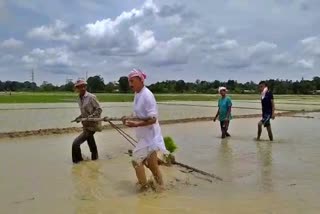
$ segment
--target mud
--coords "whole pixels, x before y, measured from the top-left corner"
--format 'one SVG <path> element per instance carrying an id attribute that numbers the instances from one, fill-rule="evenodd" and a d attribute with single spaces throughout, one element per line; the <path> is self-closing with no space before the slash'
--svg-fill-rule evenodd
<path id="1" fill-rule="evenodd" d="M 273 143 L 266 141 L 267 137 L 264 129 L 261 143 L 254 141 L 258 118 L 236 119 L 231 122 L 230 130 L 231 138 L 220 140 L 219 124 L 207 121 L 166 125 L 162 126 L 163 134 L 173 137 L 178 145 L 176 160 L 222 177 L 224 181 L 208 182 L 204 177 L 177 167 L 161 167 L 164 175 L 167 190 L 162 193 L 148 192 L 138 193 L 135 186 L 136 180 L 128 155 L 123 154 L 132 147 L 113 130 L 107 130 L 96 135 L 101 160 L 94 162 L 88 161 L 75 166 L 71 162 L 71 143 L 78 134 L 74 133 L 61 135 L 37 136 L 25 138 L 0 139 L 0 201 L 1 213 L 29 214 L 38 213 L 74 213 L 78 214 L 103 213 L 153 213 L 157 214 L 178 213 L 235 213 L 239 214 L 272 213 L 318 213 L 320 209 L 319 200 L 320 190 L 319 181 L 320 145 L 319 120 L 287 117 L 280 117 L 271 122 L 275 138 Z M 90 155 L 86 144 L 82 146 L 84 156 Z M 319 117 L 318 113 L 310 113 L 309 116 Z M 127 130 L 132 136 L 134 130 Z M 151 178 L 150 172 L 147 177 Z"/>
<path id="2" fill-rule="evenodd" d="M 81 127 L 70 127 L 66 128 L 55 128 L 43 129 L 23 131 L 18 131 L 4 132 L 0 133 L 0 139 L 3 138 L 15 138 L 19 137 L 38 136 L 52 135 L 63 134 L 78 132 L 79 132 L 83 131 Z M 202 121 L 212 121 L 214 117 L 200 117 L 198 118 L 188 118 L 180 119 L 166 120 L 162 120 L 161 119 L 160 124 L 164 125 L 167 124 L 171 124 L 188 123 Z M 289 112 L 284 112 L 276 113 L 277 118 L 278 117 L 285 117 L 289 116 L 294 117 L 295 114 L 304 113 L 309 113 L 305 111 L 291 111 Z M 234 115 L 233 118 L 236 119 L 253 118 L 257 118 L 261 117 L 261 114 L 250 114 L 246 115 Z M 103 128 L 104 130 L 111 129 L 113 128 L 109 125 L 104 125 Z M 117 124 L 122 128 L 126 128 L 121 124 Z M 308 119 L 308 116 L 295 116 L 298 117 L 307 117 Z"/>

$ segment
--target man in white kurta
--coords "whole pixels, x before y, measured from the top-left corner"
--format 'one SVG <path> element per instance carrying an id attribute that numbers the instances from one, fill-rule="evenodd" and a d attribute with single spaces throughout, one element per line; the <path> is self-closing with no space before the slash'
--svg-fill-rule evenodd
<path id="1" fill-rule="evenodd" d="M 137 127 L 135 131 L 136 131 L 136 136 L 138 140 L 138 143 L 136 147 L 133 151 L 133 157 L 135 162 L 139 164 L 143 162 L 152 152 L 156 151 L 160 151 L 165 154 L 168 153 L 166 149 L 158 120 L 154 124 L 147 126 L 141 127 Z M 136 117 L 141 119 L 152 118 L 158 118 L 158 111 L 156 101 L 154 96 L 148 88 L 144 87 L 140 92 L 135 94 L 134 103 L 134 112 Z"/>
<path id="2" fill-rule="evenodd" d="M 144 190 L 148 188 L 147 178 L 146 177 L 144 165 L 146 165 L 151 171 L 157 183 L 162 190 L 163 188 L 163 179 L 158 165 L 158 161 L 157 152 L 160 151 L 167 155 L 168 151 L 166 150 L 158 120 L 158 113 L 156 101 L 154 96 L 151 91 L 144 86 L 144 82 L 146 75 L 141 71 L 137 69 L 133 69 L 128 77 L 130 86 L 135 93 L 134 106 L 134 110 L 135 116 L 140 120 L 136 121 L 137 120 L 133 121 L 129 119 L 124 119 L 124 124 L 129 127 L 133 127 L 136 128 L 136 135 L 138 142 L 133 152 L 133 165 L 136 172 L 137 177 L 142 190 Z"/>

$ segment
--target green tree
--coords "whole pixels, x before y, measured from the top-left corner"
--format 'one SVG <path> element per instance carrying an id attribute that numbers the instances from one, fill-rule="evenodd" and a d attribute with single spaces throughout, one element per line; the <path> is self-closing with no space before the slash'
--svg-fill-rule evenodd
<path id="1" fill-rule="evenodd" d="M 130 89 L 129 84 L 128 78 L 127 76 L 124 76 L 120 77 L 120 78 L 118 82 L 119 84 L 119 91 L 122 93 L 128 93 Z"/>
<path id="2" fill-rule="evenodd" d="M 184 80 L 180 80 L 176 82 L 175 87 L 175 92 L 182 93 L 184 92 L 186 88 L 186 84 Z"/>
<path id="3" fill-rule="evenodd" d="M 62 90 L 67 91 L 72 91 L 70 92 L 74 91 L 74 83 L 72 82 L 68 82 L 68 83 L 64 85 L 64 89 Z"/>
<path id="4" fill-rule="evenodd" d="M 320 90 L 320 77 L 314 77 L 313 80 L 314 84 L 316 88 L 316 90 Z"/>
<path id="5" fill-rule="evenodd" d="M 58 87 L 53 85 L 54 84 L 49 83 L 46 81 L 44 81 L 40 87 L 40 90 L 43 91 L 48 92 L 55 91 L 59 88 Z"/>
<path id="6" fill-rule="evenodd" d="M 117 88 L 115 84 L 111 82 L 109 82 L 109 83 L 105 85 L 105 92 L 111 93 L 115 91 L 116 87 Z"/>
<path id="7" fill-rule="evenodd" d="M 89 77 L 87 81 L 88 86 L 88 90 L 91 92 L 95 93 L 96 92 L 103 92 L 105 87 L 104 81 L 102 77 L 100 76 L 95 76 L 93 77 Z"/>

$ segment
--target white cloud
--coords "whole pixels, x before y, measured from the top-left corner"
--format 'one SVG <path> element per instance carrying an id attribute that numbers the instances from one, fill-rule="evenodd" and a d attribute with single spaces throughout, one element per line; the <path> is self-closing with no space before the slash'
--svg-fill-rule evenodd
<path id="1" fill-rule="evenodd" d="M 0 56 L 0 63 L 7 62 L 11 62 L 16 59 L 15 56 L 14 56 L 10 54 L 5 54 L 7 55 Z"/>
<path id="2" fill-rule="evenodd" d="M 141 33 L 141 30 L 138 28 L 140 27 L 131 27 L 130 30 L 131 30 L 135 33 L 134 34 L 138 41 L 137 50 L 138 53 L 145 53 L 149 51 L 155 47 L 157 43 L 154 37 L 154 33 L 152 31 L 148 30 L 145 31 Z"/>
<path id="3" fill-rule="evenodd" d="M 313 43 L 318 41 L 318 37 L 308 37 L 302 40 L 301 41 L 302 44 L 304 45 L 308 45 L 313 44 Z"/>
<path id="4" fill-rule="evenodd" d="M 276 44 L 263 41 L 260 42 L 253 46 L 249 47 L 248 46 L 248 51 L 250 55 L 262 55 L 267 54 L 276 49 L 277 49 L 277 45 Z"/>
<path id="5" fill-rule="evenodd" d="M 123 61 L 120 63 L 121 66 L 126 68 L 130 68 L 134 67 L 134 64 L 131 60 L 127 59 Z"/>
<path id="6" fill-rule="evenodd" d="M 140 18 L 149 16 L 150 15 L 157 13 L 159 11 L 157 7 L 153 2 L 152 0 L 147 0 L 139 10 L 135 8 L 128 12 L 126 11 L 122 12 L 120 15 L 113 20 L 109 18 L 101 20 L 98 20 L 94 23 L 90 23 L 85 26 L 85 33 L 90 36 L 92 37 L 101 38 L 107 36 L 112 36 L 116 35 L 119 31 L 122 24 L 129 23 L 129 25 Z"/>
<path id="7" fill-rule="evenodd" d="M 220 69 L 233 70 L 245 69 L 251 66 L 253 63 L 243 49 L 239 48 L 234 50 L 235 51 L 218 53 L 213 55 L 210 63 L 212 63 L 212 64 Z"/>
<path id="8" fill-rule="evenodd" d="M 304 50 L 307 54 L 316 55 L 320 55 L 320 38 L 318 37 L 310 37 L 306 38 L 302 40 L 301 39 L 301 43 L 303 46 Z"/>
<path id="9" fill-rule="evenodd" d="M 24 42 L 19 40 L 13 39 L 15 38 L 11 38 L 7 40 L 5 40 L 1 43 L 1 47 L 3 48 L 10 49 L 14 49 L 21 48 L 24 44 Z"/>
<path id="10" fill-rule="evenodd" d="M 290 53 L 279 53 L 281 54 L 276 54 L 272 55 L 271 60 L 273 64 L 278 65 L 287 65 L 294 64 L 294 59 L 288 54 Z"/>
<path id="11" fill-rule="evenodd" d="M 24 41 L 23 48 L 10 50 L 2 48 L 2 37 L 0 42 L 1 69 L 6 70 L 18 70 L 23 71 L 26 64 L 38 66 L 41 71 L 55 70 L 59 67 L 61 71 L 71 68 L 75 70 L 87 70 L 99 72 L 109 79 L 118 79 L 118 75 L 124 70 L 134 65 L 157 72 L 163 71 L 155 78 L 170 79 L 182 75 L 187 78 L 200 79 L 209 78 L 226 78 L 225 72 L 229 72 L 227 78 L 236 78 L 240 81 L 255 80 L 262 78 L 301 78 L 301 68 L 313 68 L 307 75 L 318 75 L 320 49 L 319 30 L 313 26 L 319 22 L 316 0 L 309 1 L 302 0 L 308 3 L 308 7 L 304 7 L 304 11 L 300 10 L 297 3 L 302 1 L 283 0 L 271 1 L 261 5 L 258 1 L 237 2 L 233 1 L 208 1 L 204 4 L 191 0 L 186 5 L 184 1 L 178 0 L 130 1 L 106 1 L 94 0 L 89 3 L 85 0 L 77 1 L 67 1 L 59 0 L 47 2 L 35 0 L 26 1 L 20 0 L 12 0 L 8 6 L 10 17 L 0 14 L 1 29 L 0 36 L 8 35 Z M 50 48 L 58 44 L 65 45 L 65 48 Z M 14 62 L 8 57 L 3 56 L 9 54 L 16 58 Z M 11 17 L 26 17 L 20 20 L 11 19 Z M 8 73 L 3 73 L 4 78 L 12 77 Z M 306 33 L 313 36 L 305 39 Z M 20 39 L 27 35 L 31 39 Z M 8 2 L 0 0 L 0 12 L 2 2 Z M 82 14 L 77 17 L 71 14 Z M 169 64 L 171 69 L 165 68 Z M 222 77 L 218 73 L 224 73 Z M 258 72 L 265 70 L 269 72 Z M 253 71 L 248 75 L 249 70 Z M 110 72 L 116 70 L 120 72 Z"/>
<path id="12" fill-rule="evenodd" d="M 100 38 L 105 36 L 106 35 L 112 36 L 116 34 L 116 29 L 115 29 L 118 23 L 115 22 L 108 18 L 108 19 L 99 20 L 94 23 L 90 23 L 85 26 L 86 28 L 85 33 L 92 37 L 96 37 Z"/>
<path id="13" fill-rule="evenodd" d="M 227 29 L 224 27 L 219 27 L 216 32 L 216 34 L 218 37 L 222 37 L 227 35 Z"/>
<path id="14" fill-rule="evenodd" d="M 179 37 L 175 37 L 165 42 L 160 42 L 154 49 L 150 54 L 148 61 L 150 60 L 153 65 L 158 66 L 163 66 L 179 64 L 184 64 L 188 63 L 189 56 L 192 49 L 193 49 L 193 45 L 187 44 L 185 43 L 183 38 Z"/>
<path id="15" fill-rule="evenodd" d="M 52 41 L 70 41 L 78 38 L 78 36 L 69 34 L 65 32 L 68 28 L 70 26 L 64 22 L 60 20 L 56 20 L 54 24 L 46 26 L 45 25 L 35 28 L 28 32 L 27 36 L 30 38 Z"/>
<path id="16" fill-rule="evenodd" d="M 28 64 L 34 64 L 38 66 L 39 67 L 43 66 L 54 67 L 69 67 L 73 65 L 72 59 L 72 54 L 68 51 L 66 47 L 59 47 L 57 48 L 51 48 L 43 49 L 37 48 L 32 50 L 29 55 L 26 55 L 22 57 L 22 61 Z"/>
<path id="17" fill-rule="evenodd" d="M 81 38 L 72 45 L 75 50 L 80 50 L 89 51 L 99 55 L 107 55 L 120 56 L 124 55 L 128 56 L 145 54 L 150 51 L 156 46 L 157 42 L 154 36 L 154 32 L 148 29 L 143 28 L 141 23 L 156 15 L 159 11 L 158 7 L 151 0 L 147 0 L 140 8 L 122 12 L 120 15 L 113 19 L 109 18 L 95 21 L 95 22 L 86 24 L 80 37 Z"/>
<path id="18" fill-rule="evenodd" d="M 27 55 L 25 55 L 22 57 L 22 61 L 27 64 L 30 64 L 34 63 L 35 60 L 33 60 L 35 59 Z"/>
<path id="19" fill-rule="evenodd" d="M 212 49 L 215 50 L 222 50 L 220 51 L 226 50 L 230 50 L 238 47 L 239 45 L 237 41 L 235 40 L 225 40 L 223 43 L 217 44 L 212 45 Z"/>
<path id="20" fill-rule="evenodd" d="M 180 14 L 184 12 L 185 10 L 185 6 L 181 4 L 177 4 L 169 5 L 165 4 L 167 5 L 163 5 L 159 11 L 158 9 L 159 16 L 164 17 L 177 16 L 175 15 Z"/>
<path id="21" fill-rule="evenodd" d="M 302 59 L 298 61 L 297 64 L 299 67 L 306 69 L 313 69 L 314 67 L 314 61 L 312 60 Z"/>

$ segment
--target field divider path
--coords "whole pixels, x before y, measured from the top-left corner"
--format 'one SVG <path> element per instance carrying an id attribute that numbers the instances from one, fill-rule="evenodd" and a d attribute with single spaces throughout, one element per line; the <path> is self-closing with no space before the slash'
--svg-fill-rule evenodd
<path id="1" fill-rule="evenodd" d="M 209 108 L 207 107 L 212 108 L 218 108 L 218 106 L 216 105 L 202 105 L 190 104 L 186 104 L 180 103 L 182 104 L 172 103 L 158 103 L 158 105 L 176 106 L 180 106 L 193 107 L 202 107 Z M 239 109 L 256 110 L 261 110 L 261 108 L 255 107 L 250 107 L 236 106 L 232 106 L 233 109 Z M 291 112 L 291 111 L 295 112 L 296 110 L 281 109 L 277 109 L 277 111 L 287 112 Z"/>

